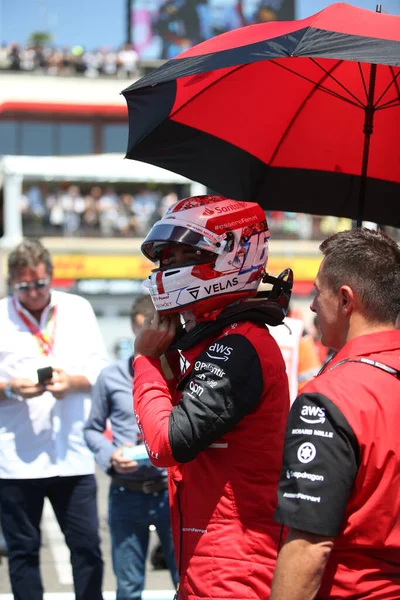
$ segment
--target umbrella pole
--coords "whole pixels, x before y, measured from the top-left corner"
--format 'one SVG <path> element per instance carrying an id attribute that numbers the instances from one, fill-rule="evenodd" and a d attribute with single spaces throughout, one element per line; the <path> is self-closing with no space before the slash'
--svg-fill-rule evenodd
<path id="1" fill-rule="evenodd" d="M 359 209 L 357 219 L 357 227 L 361 227 L 362 223 L 365 201 L 368 166 L 369 157 L 370 139 L 373 132 L 373 125 L 375 109 L 374 106 L 374 98 L 377 64 L 371 64 L 370 76 L 367 103 L 365 107 L 364 131 L 364 143 L 362 161 L 361 178 L 359 196 Z M 379 3 L 376 7 L 376 12 L 381 13 L 381 6 Z"/>
<path id="2" fill-rule="evenodd" d="M 373 132 L 373 125 L 375 109 L 373 104 L 376 78 L 377 64 L 371 64 L 370 78 L 367 102 L 365 108 L 364 131 L 364 143 L 362 161 L 361 178 L 359 196 L 359 209 L 357 219 L 357 227 L 361 227 L 363 216 L 365 200 L 369 155 L 370 143 L 370 139 Z"/>

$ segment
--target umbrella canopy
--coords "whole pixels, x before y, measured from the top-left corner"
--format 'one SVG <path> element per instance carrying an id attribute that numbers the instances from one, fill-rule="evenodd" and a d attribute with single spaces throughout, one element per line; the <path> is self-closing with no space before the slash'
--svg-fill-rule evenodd
<path id="1" fill-rule="evenodd" d="M 266 209 L 341 216 L 372 221 L 400 227 L 400 100 L 400 17 L 373 12 L 338 3 L 330 6 L 313 16 L 299 21 L 265 23 L 241 28 L 208 40 L 181 54 L 123 91 L 129 111 L 129 136 L 127 157 L 161 166 L 204 184 L 221 194 L 235 199 L 257 201 Z"/>

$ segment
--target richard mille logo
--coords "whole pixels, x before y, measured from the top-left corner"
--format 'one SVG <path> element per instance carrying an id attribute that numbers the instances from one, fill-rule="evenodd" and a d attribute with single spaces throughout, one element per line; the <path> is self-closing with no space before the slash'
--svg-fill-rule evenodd
<path id="1" fill-rule="evenodd" d="M 198 287 L 190 288 L 189 287 L 187 291 L 191 294 L 190 295 L 196 300 L 198 298 L 200 287 L 198 286 Z"/>

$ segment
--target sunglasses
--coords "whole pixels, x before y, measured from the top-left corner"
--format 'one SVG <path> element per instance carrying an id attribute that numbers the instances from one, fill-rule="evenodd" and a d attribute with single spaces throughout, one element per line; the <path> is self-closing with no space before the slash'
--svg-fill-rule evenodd
<path id="1" fill-rule="evenodd" d="M 29 282 L 23 282 L 17 283 L 13 285 L 14 290 L 18 292 L 25 293 L 29 291 L 34 289 L 38 291 L 38 290 L 42 290 L 48 286 L 50 282 L 50 279 L 42 279 L 44 280 L 40 280 Z"/>

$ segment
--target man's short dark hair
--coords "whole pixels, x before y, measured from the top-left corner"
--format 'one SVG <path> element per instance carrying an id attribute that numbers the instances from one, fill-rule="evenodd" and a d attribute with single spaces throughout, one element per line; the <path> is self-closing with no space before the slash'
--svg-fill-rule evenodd
<path id="1" fill-rule="evenodd" d="M 151 317 L 155 314 L 155 309 L 150 295 L 146 294 L 142 294 L 135 297 L 130 310 L 130 314 L 131 324 L 135 323 L 136 317 L 138 314 L 142 314 L 146 317 Z"/>
<path id="2" fill-rule="evenodd" d="M 322 271 L 322 277 L 334 292 L 338 292 L 342 285 L 349 285 L 358 296 L 362 304 L 365 316 L 372 321 L 384 323 L 390 322 L 395 323 L 397 316 L 400 312 L 400 250 L 398 244 L 388 236 L 382 232 L 364 228 L 358 228 L 347 231 L 340 232 L 329 237 L 320 245 L 320 249 L 324 256 Z"/>
<path id="3" fill-rule="evenodd" d="M 30 239 L 25 239 L 12 250 L 8 257 L 8 274 L 9 280 L 13 278 L 17 269 L 24 268 L 35 269 L 40 263 L 45 263 L 46 272 L 51 278 L 53 271 L 53 266 L 51 256 L 49 252 L 38 239 Z"/>

